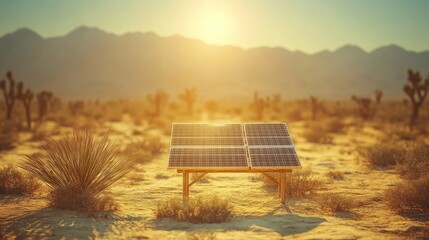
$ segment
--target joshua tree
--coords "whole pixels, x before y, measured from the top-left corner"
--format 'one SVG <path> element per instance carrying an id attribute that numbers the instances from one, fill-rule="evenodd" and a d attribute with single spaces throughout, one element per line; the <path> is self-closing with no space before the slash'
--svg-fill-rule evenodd
<path id="1" fill-rule="evenodd" d="M 179 95 L 179 97 L 186 105 L 188 110 L 188 114 L 191 115 L 193 114 L 193 108 L 195 103 L 197 99 L 197 91 L 195 88 L 191 88 L 189 89 L 185 89 L 183 93 Z"/>
<path id="2" fill-rule="evenodd" d="M 264 112 L 265 108 L 269 107 L 269 99 L 266 99 L 260 98 L 258 92 L 255 92 L 253 101 L 251 104 L 251 108 L 255 111 L 257 120 L 262 120 L 264 115 Z"/>
<path id="3" fill-rule="evenodd" d="M 34 95 L 32 91 L 28 89 L 24 92 L 23 89 L 23 83 L 21 82 L 19 83 L 18 84 L 18 92 L 17 96 L 19 100 L 21 100 L 24 106 L 26 119 L 28 128 L 31 129 L 31 103 L 33 99 Z"/>
<path id="4" fill-rule="evenodd" d="M 272 94 L 271 103 L 272 109 L 277 112 L 278 111 L 280 110 L 281 96 L 280 94 L 274 94 L 273 96 Z"/>
<path id="5" fill-rule="evenodd" d="M 50 92 L 46 91 L 43 91 L 38 94 L 37 93 L 37 98 L 39 110 L 39 120 L 42 120 L 43 118 L 47 113 L 48 109 L 48 105 L 51 100 L 53 96 L 54 95 Z"/>
<path id="6" fill-rule="evenodd" d="M 84 106 L 84 102 L 82 101 L 76 101 L 74 102 L 69 102 L 68 105 L 69 110 L 73 116 L 77 116 L 75 115 L 79 112 L 78 111 L 82 110 Z"/>
<path id="7" fill-rule="evenodd" d="M 361 98 L 357 97 L 354 95 L 352 96 L 352 100 L 356 102 L 358 106 L 358 113 L 363 120 L 367 120 L 372 119 L 375 115 L 377 111 L 379 105 L 381 101 L 382 95 L 382 91 L 378 90 L 376 90 L 374 94 L 375 103 L 373 106 L 371 98 Z"/>
<path id="8" fill-rule="evenodd" d="M 2 89 L 6 107 L 6 119 L 9 120 L 12 118 L 12 112 L 15 102 L 17 99 L 16 87 L 16 83 L 14 79 L 11 71 L 6 72 L 6 78 L 7 78 L 9 85 L 9 89 L 7 85 L 7 83 L 4 79 L 0 81 L 0 88 Z"/>
<path id="9" fill-rule="evenodd" d="M 414 71 L 410 69 L 408 71 L 408 79 L 407 77 L 408 82 L 404 85 L 403 89 L 410 99 L 412 104 L 412 113 L 410 119 L 409 125 L 410 129 L 414 126 L 417 120 L 419 115 L 419 111 L 428 93 L 429 85 L 429 76 L 423 81 L 419 71 Z"/>
<path id="10" fill-rule="evenodd" d="M 153 95 L 148 95 L 147 99 L 150 104 L 154 107 L 155 113 L 154 111 L 155 116 L 159 116 L 161 113 L 161 107 L 167 104 L 168 103 L 169 95 L 163 91 L 159 90 Z"/>
<path id="11" fill-rule="evenodd" d="M 322 102 L 317 98 L 312 96 L 310 96 L 311 115 L 311 118 L 313 121 L 317 119 L 317 116 L 320 111 L 324 111 L 324 107 Z"/>

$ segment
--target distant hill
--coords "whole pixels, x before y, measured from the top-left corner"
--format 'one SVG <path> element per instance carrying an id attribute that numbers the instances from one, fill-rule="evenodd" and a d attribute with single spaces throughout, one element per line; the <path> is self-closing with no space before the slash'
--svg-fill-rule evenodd
<path id="1" fill-rule="evenodd" d="M 429 72 L 429 51 L 421 52 L 412 52 L 395 45 L 385 46 L 368 53 L 356 46 L 346 45 L 332 52 L 324 51 L 310 55 L 297 51 L 293 52 L 283 48 L 272 48 L 264 47 L 245 49 L 232 46 L 220 46 L 208 45 L 201 41 L 177 36 L 161 37 L 152 32 L 144 33 L 129 33 L 122 35 L 111 34 L 97 28 L 79 27 L 63 37 L 44 38 L 29 29 L 23 28 L 0 38 L 0 76 L 3 77 L 6 70 L 13 70 L 17 79 L 36 90 L 46 89 L 54 91 L 59 96 L 70 98 L 127 98 L 144 97 L 147 93 L 159 89 L 163 89 L 174 94 L 186 87 L 197 86 L 200 96 L 211 98 L 228 98 L 251 97 L 255 89 L 263 94 L 280 93 L 285 98 L 303 98 L 313 95 L 325 98 L 349 98 L 351 94 L 364 95 L 371 95 L 375 89 L 383 90 L 386 96 L 404 98 L 402 87 L 406 79 L 406 69 L 411 68 L 419 70 L 426 76 Z"/>

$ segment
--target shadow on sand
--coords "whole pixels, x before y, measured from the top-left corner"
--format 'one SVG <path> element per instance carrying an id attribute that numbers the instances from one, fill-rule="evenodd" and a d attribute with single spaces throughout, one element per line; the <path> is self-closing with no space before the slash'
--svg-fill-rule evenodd
<path id="1" fill-rule="evenodd" d="M 28 214 L 11 219 L 7 222 L 0 223 L 0 239 L 7 239 L 11 238 L 22 239 L 33 238 L 38 239 L 42 238 L 63 239 L 91 239 L 104 236 L 108 233 L 119 234 L 123 231 L 134 227 L 133 222 L 141 221 L 141 218 L 129 217 L 122 217 L 114 213 L 107 212 L 92 214 L 91 215 L 59 210 L 50 208 L 46 208 Z"/>
<path id="2" fill-rule="evenodd" d="M 325 219 L 317 217 L 303 217 L 296 214 L 284 214 L 280 215 L 249 216 L 235 217 L 232 221 L 219 224 L 195 224 L 182 222 L 178 222 L 174 220 L 165 219 L 163 220 L 155 220 L 154 225 L 155 229 L 171 231 L 172 230 L 180 230 L 192 232 L 205 231 L 242 231 L 265 232 L 276 232 L 282 236 L 286 236 L 296 234 L 307 232 L 315 228 L 325 221 Z"/>

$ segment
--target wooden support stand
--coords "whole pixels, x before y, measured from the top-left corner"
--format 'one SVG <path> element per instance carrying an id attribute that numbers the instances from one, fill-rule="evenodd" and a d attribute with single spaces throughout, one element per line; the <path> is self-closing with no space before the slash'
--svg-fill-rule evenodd
<path id="1" fill-rule="evenodd" d="M 262 174 L 275 184 L 277 185 L 278 196 L 280 199 L 282 204 L 285 204 L 286 200 L 286 172 L 292 172 L 292 169 L 278 169 L 256 170 L 252 169 L 244 170 L 208 170 L 190 169 L 188 170 L 177 170 L 177 172 L 183 174 L 183 199 L 186 200 L 188 199 L 190 192 L 190 187 L 197 182 L 203 177 L 209 173 L 260 173 Z M 189 173 L 196 173 L 200 175 L 191 181 L 193 182 L 189 182 Z M 277 173 L 278 177 L 276 179 L 268 173 Z"/>

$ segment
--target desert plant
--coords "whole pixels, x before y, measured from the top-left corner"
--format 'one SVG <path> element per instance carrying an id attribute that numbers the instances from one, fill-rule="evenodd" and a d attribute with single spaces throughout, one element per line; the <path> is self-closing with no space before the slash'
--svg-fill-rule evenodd
<path id="1" fill-rule="evenodd" d="M 53 95 L 51 92 L 45 91 L 43 91 L 37 94 L 38 107 L 39 113 L 39 120 L 43 120 L 44 116 L 47 114 L 48 110 L 48 106 L 51 101 L 52 97 L 53 99 Z"/>
<path id="2" fill-rule="evenodd" d="M 346 212 L 357 206 L 357 204 L 354 198 L 338 193 L 325 193 L 317 196 L 316 201 L 321 209 L 324 211 L 331 212 Z"/>
<path id="3" fill-rule="evenodd" d="M 388 142 L 380 142 L 373 145 L 366 147 L 361 147 L 357 149 L 359 155 L 370 167 L 375 168 L 387 168 L 392 167 L 399 163 L 403 162 L 404 157 L 406 152 L 406 146 L 400 143 Z"/>
<path id="4" fill-rule="evenodd" d="M 194 107 L 194 105 L 197 100 L 197 91 L 195 88 L 191 88 L 189 89 L 185 89 L 183 93 L 179 94 L 179 99 L 183 101 L 185 104 L 187 108 L 187 111 L 189 115 L 193 115 Z"/>
<path id="5" fill-rule="evenodd" d="M 410 118 L 409 127 L 413 128 L 419 116 L 420 107 L 422 106 L 425 99 L 428 93 L 429 85 L 429 76 L 423 81 L 419 71 L 414 71 L 410 69 L 408 71 L 408 79 L 407 77 L 408 82 L 403 88 L 404 91 L 410 99 L 412 104 L 412 113 Z"/>
<path id="6" fill-rule="evenodd" d="M 14 106 L 17 99 L 16 82 L 13 76 L 11 71 L 6 72 L 7 83 L 4 79 L 0 81 L 0 88 L 2 89 L 5 102 L 6 110 L 6 119 L 11 121 L 12 117 L 12 111 Z M 8 87 L 9 84 L 9 89 Z"/>
<path id="7" fill-rule="evenodd" d="M 378 90 L 376 90 L 374 94 L 374 96 L 375 104 L 372 104 L 372 99 L 370 98 L 363 98 L 357 97 L 353 94 L 352 99 L 357 105 L 357 111 L 360 117 L 364 120 L 368 120 L 372 119 L 375 115 L 377 111 L 379 105 L 381 101 L 382 95 L 382 91 Z"/>
<path id="8" fill-rule="evenodd" d="M 345 179 L 344 174 L 343 172 L 337 171 L 330 171 L 326 173 L 326 175 L 329 179 L 334 180 L 343 180 Z"/>
<path id="9" fill-rule="evenodd" d="M 205 199 L 200 197 L 198 198 L 191 198 L 186 201 L 181 200 L 183 199 L 176 198 L 170 199 L 162 202 L 158 202 L 156 209 L 153 210 L 157 218 L 172 218 L 181 221 L 189 222 L 194 223 L 219 223 L 229 221 L 233 216 L 232 208 L 228 201 L 220 199 L 216 197 L 212 197 Z"/>
<path id="10" fill-rule="evenodd" d="M 397 211 L 404 211 L 421 212 L 429 215 L 429 174 L 427 174 L 419 179 L 411 180 L 407 180 L 400 183 L 396 186 L 386 190 L 385 195 L 386 202 L 390 209 Z"/>
<path id="11" fill-rule="evenodd" d="M 145 137 L 142 141 L 135 142 L 128 144 L 126 148 L 125 147 L 125 151 L 134 156 L 134 158 L 138 159 L 140 163 L 144 163 L 148 162 L 153 159 L 153 157 L 165 151 L 166 145 L 164 142 L 162 142 L 160 137 L 154 136 L 147 136 L 149 137 Z"/>
<path id="12" fill-rule="evenodd" d="M 153 106 L 155 116 L 159 116 L 161 113 L 163 105 L 164 107 L 167 103 L 168 104 L 169 95 L 163 91 L 159 90 L 153 95 L 148 95 L 147 98 L 148 102 Z"/>
<path id="13" fill-rule="evenodd" d="M 403 160 L 399 162 L 397 168 L 400 174 L 404 177 L 408 179 L 417 179 L 425 175 L 429 172 L 429 145 L 423 142 L 413 142 L 408 146 L 405 154 L 404 155 Z"/>
<path id="14" fill-rule="evenodd" d="M 72 116 L 76 116 L 78 112 L 82 111 L 82 110 L 84 107 L 84 102 L 82 101 L 72 101 L 68 103 L 68 108 Z"/>
<path id="15" fill-rule="evenodd" d="M 37 180 L 36 178 L 26 173 L 20 171 L 12 165 L 0 168 L 0 194 L 13 194 L 32 195 L 36 192 L 41 188 L 41 184 Z"/>
<path id="16" fill-rule="evenodd" d="M 308 142 L 315 143 L 331 143 L 333 139 L 331 135 L 327 132 L 322 124 L 318 123 L 310 123 L 312 124 L 308 125 L 304 132 L 303 131 L 302 135 Z"/>
<path id="17" fill-rule="evenodd" d="M 254 95 L 253 101 L 250 106 L 251 108 L 254 112 L 257 120 L 262 120 L 264 116 L 264 113 L 265 109 L 269 107 L 269 99 L 260 98 L 258 92 L 255 92 Z"/>
<path id="18" fill-rule="evenodd" d="M 0 152 L 6 150 L 12 149 L 14 147 L 14 143 L 18 140 L 18 131 L 12 122 L 8 121 L 4 122 L 0 122 Z"/>
<path id="19" fill-rule="evenodd" d="M 309 102 L 310 100 L 311 114 L 311 118 L 313 121 L 316 120 L 319 113 L 324 111 L 324 106 L 322 102 L 317 98 L 312 96 L 310 96 Z"/>
<path id="20" fill-rule="evenodd" d="M 111 201 L 106 201 L 106 196 L 102 193 L 135 167 L 136 160 L 129 157 L 127 153 L 121 150 L 121 147 L 108 139 L 108 133 L 98 140 L 93 130 L 87 129 L 79 130 L 75 129 L 72 135 L 69 135 L 60 139 L 46 138 L 40 148 L 41 152 L 33 155 L 27 155 L 21 167 L 34 175 L 47 185 L 51 190 L 51 206 L 64 209 L 88 211 L 105 210 L 111 207 Z M 104 202 L 108 205 L 99 205 Z"/>
<path id="21" fill-rule="evenodd" d="M 282 96 L 279 94 L 273 94 L 271 98 L 270 97 L 270 101 L 269 105 L 272 107 L 273 111 L 278 112 L 280 109 L 280 105 L 282 101 Z"/>
<path id="22" fill-rule="evenodd" d="M 32 91 L 28 89 L 24 92 L 23 89 L 23 84 L 21 81 L 18 85 L 17 90 L 18 88 L 17 98 L 22 101 L 25 111 L 25 113 L 27 125 L 28 128 L 31 129 L 31 103 L 33 99 L 34 95 Z"/>
<path id="23" fill-rule="evenodd" d="M 324 182 L 317 177 L 314 172 L 309 169 L 298 169 L 293 171 L 289 174 L 287 174 L 285 183 L 287 188 L 285 188 L 287 196 L 296 197 L 303 197 L 312 194 L 321 189 L 325 185 Z M 270 188 L 278 187 L 277 185 L 270 180 L 264 176 L 264 186 Z M 278 179 L 278 174 L 270 174 L 274 179 Z"/>

